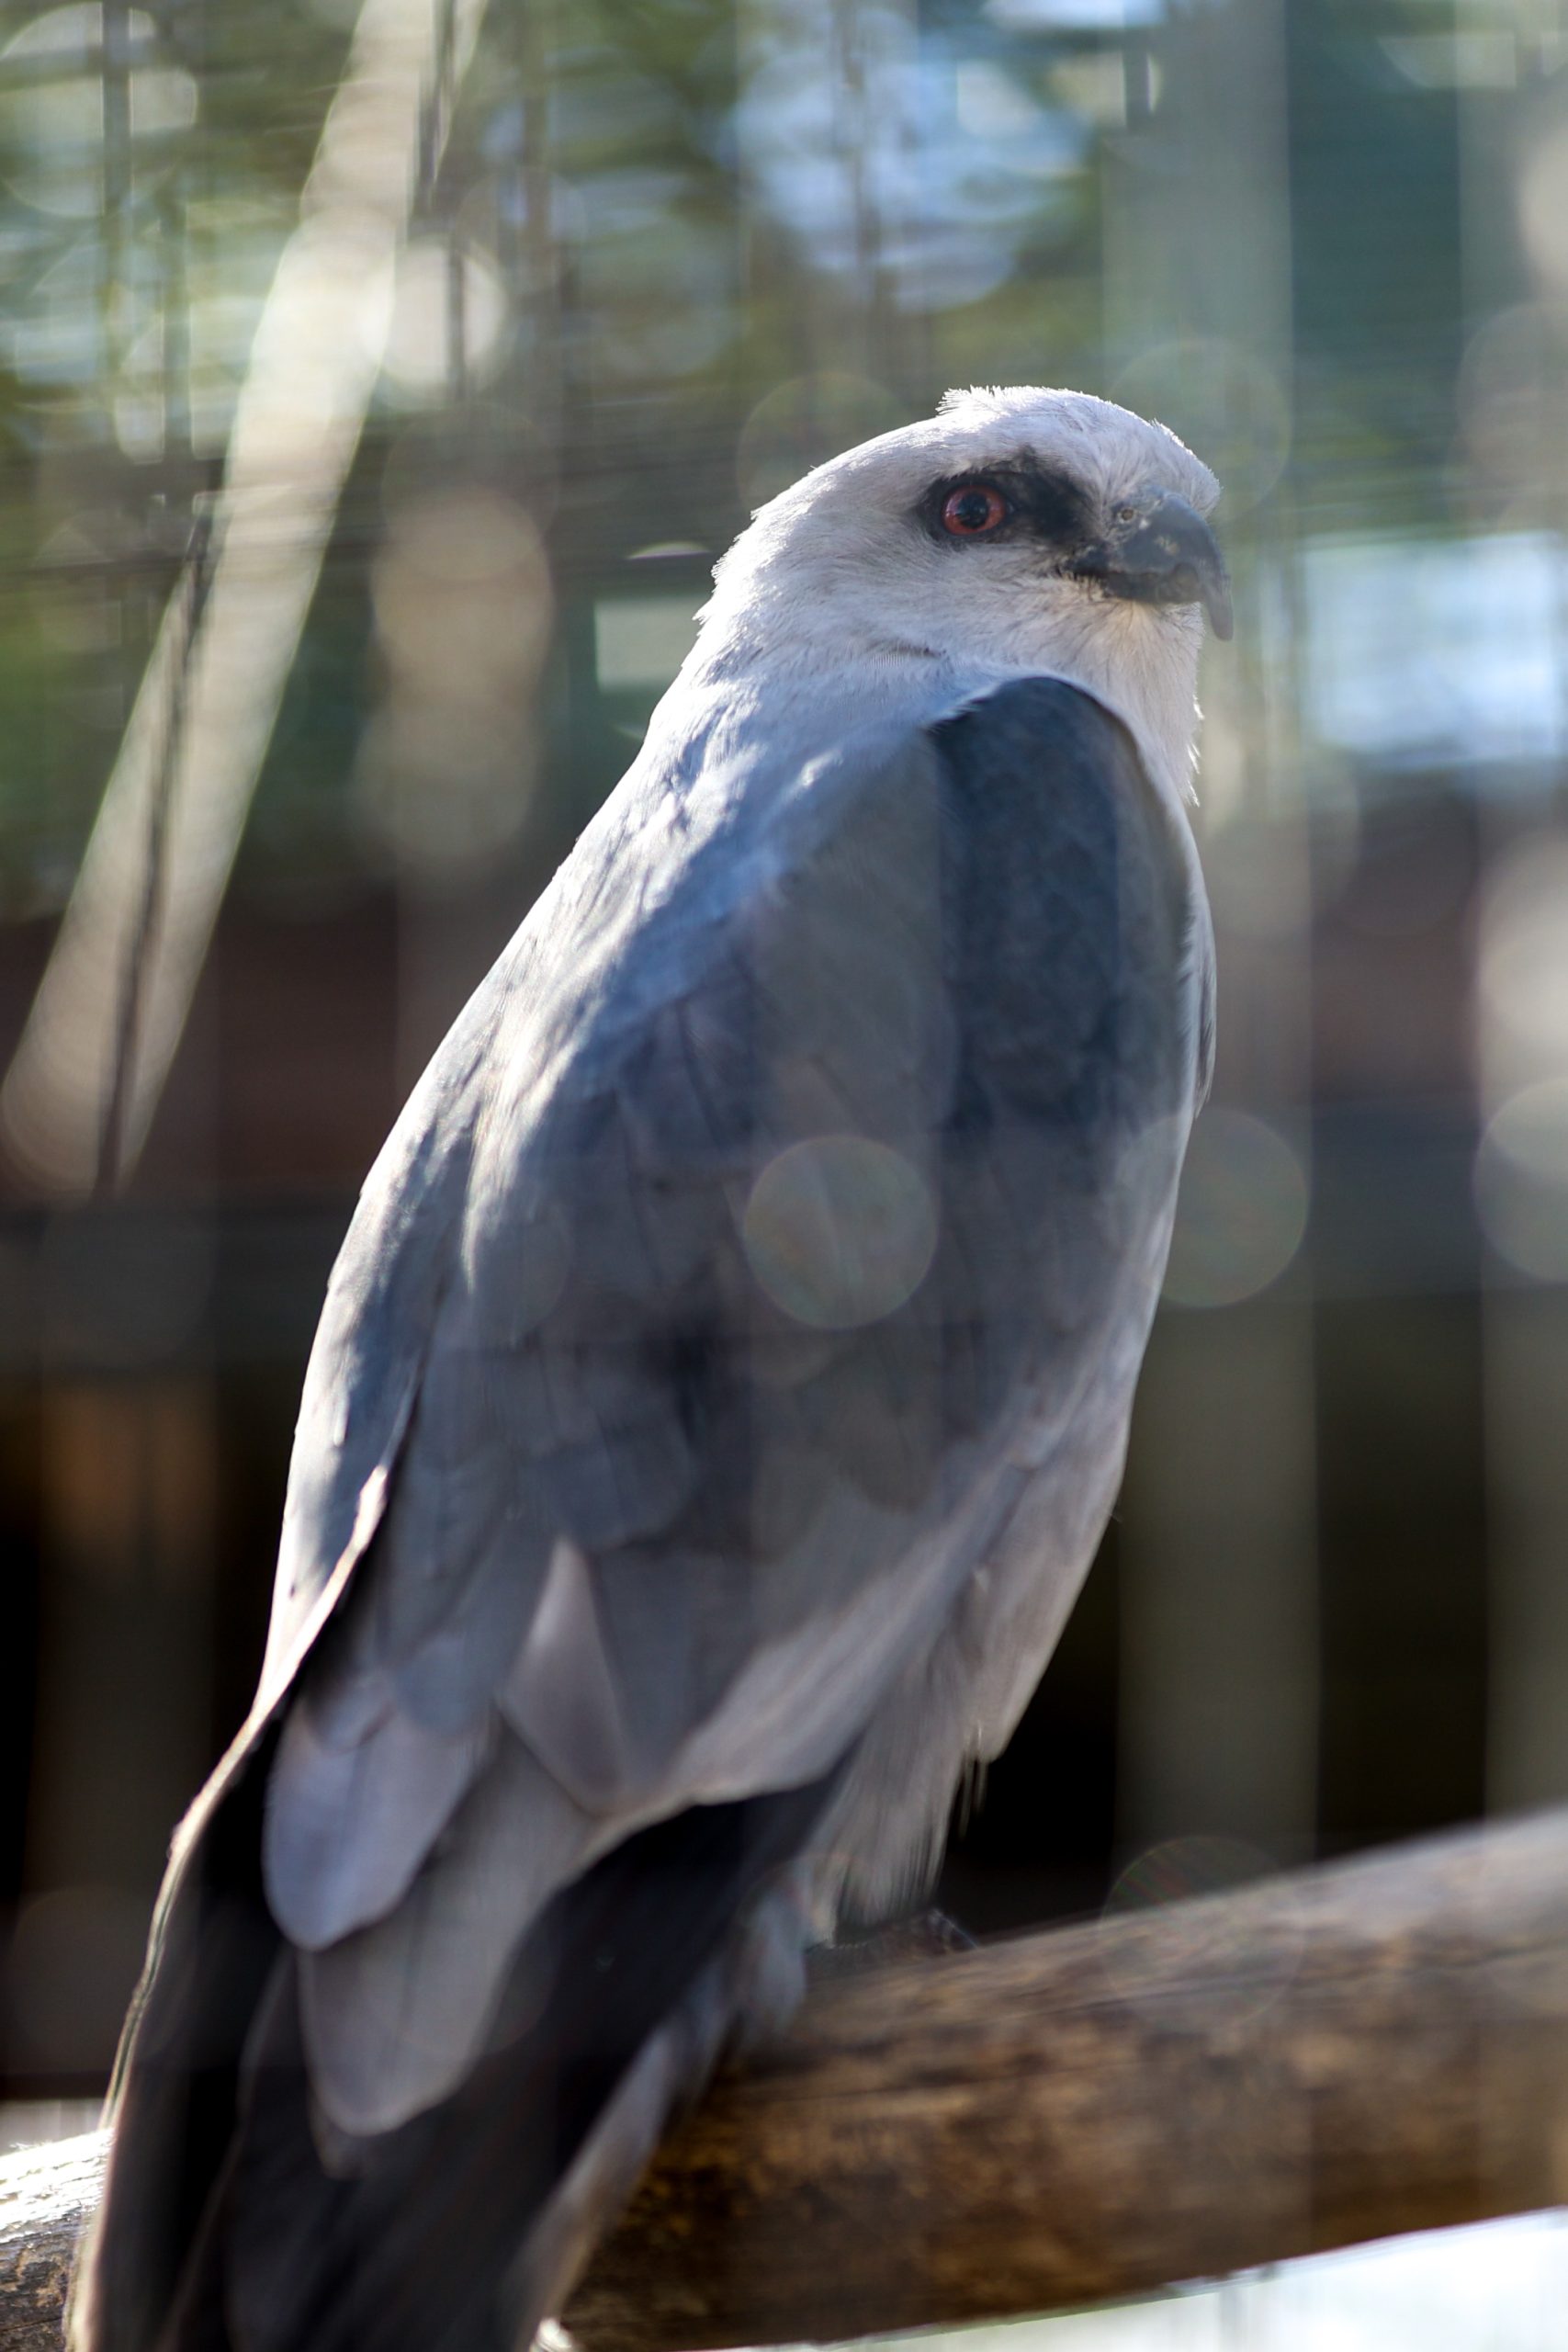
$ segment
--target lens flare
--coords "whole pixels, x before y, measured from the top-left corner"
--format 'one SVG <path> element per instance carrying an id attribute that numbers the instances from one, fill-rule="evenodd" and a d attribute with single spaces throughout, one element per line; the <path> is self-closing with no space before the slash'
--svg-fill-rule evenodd
<path id="1" fill-rule="evenodd" d="M 743 1219 L 743 1242 L 753 1273 L 767 1295 L 795 1320 L 821 1329 L 851 1329 L 873 1323 L 893 1313 L 910 1297 L 929 1270 L 937 1241 L 937 1216 L 928 1185 L 908 1158 L 885 1143 L 852 1136 L 830 1136 L 798 1143 L 779 1153 L 757 1179 Z"/>

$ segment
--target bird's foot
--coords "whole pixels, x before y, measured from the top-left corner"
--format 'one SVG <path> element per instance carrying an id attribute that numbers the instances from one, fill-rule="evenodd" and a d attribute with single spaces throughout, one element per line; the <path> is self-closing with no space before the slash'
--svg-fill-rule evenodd
<path id="1" fill-rule="evenodd" d="M 807 1957 L 813 1981 L 835 1980 L 904 1962 L 943 1957 L 976 1948 L 975 1939 L 940 1909 L 930 1907 L 915 1916 L 888 1923 L 869 1932 L 814 1950 Z"/>

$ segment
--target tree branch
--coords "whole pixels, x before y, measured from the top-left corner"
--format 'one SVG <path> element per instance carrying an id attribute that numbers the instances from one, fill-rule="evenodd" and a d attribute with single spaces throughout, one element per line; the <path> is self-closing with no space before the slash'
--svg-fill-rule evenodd
<path id="1" fill-rule="evenodd" d="M 727 2075 L 667 2144 L 631 2211 L 595 2259 L 566 2317 L 590 2352 L 668 2352 L 836 2337 L 1039 2312 L 1386 2234 L 1553 2204 L 1568 2194 L 1568 1812 L 1406 1848 L 1171 1907 L 821 1984 L 784 2042 Z M 79 2140 L 0 2164 L 0 2352 L 54 2347 L 66 2248 L 96 2184 L 95 2142 Z"/>
<path id="2" fill-rule="evenodd" d="M 0 1082 L 0 1143 L 28 1176 L 52 1192 L 85 1193 L 104 1172 L 118 1181 L 135 1162 L 179 1043 L 375 386 L 390 315 L 391 275 L 423 179 L 434 177 L 487 0 L 361 0 L 344 76 L 333 96 L 302 199 L 300 224 L 285 246 L 259 321 L 231 428 L 211 559 L 203 532 L 199 595 L 190 560 L 165 613 L 61 925 L 10 1069 Z M 112 1098 L 115 1134 L 106 1170 L 104 1124 Z M 367 304 L 379 279 L 387 300 Z"/>

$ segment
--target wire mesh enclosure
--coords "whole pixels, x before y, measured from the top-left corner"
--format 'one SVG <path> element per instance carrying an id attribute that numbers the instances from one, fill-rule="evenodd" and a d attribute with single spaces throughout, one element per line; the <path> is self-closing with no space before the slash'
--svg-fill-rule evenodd
<path id="1" fill-rule="evenodd" d="M 1208 656 L 1200 826 L 1221 942 L 1221 1075 L 1195 1144 L 1120 1517 L 1040 1700 L 954 1848 L 945 1900 L 976 1928 L 1134 1901 L 1568 1791 L 1562 1395 L 1568 1350 L 1568 838 L 1563 817 L 1568 242 L 1568 13 L 1551 0 L 295 0 L 265 9 L 71 0 L 0 19 L 0 1512 L 7 1587 L 0 1671 L 3 2065 L 17 2096 L 90 2094 L 103 2079 L 171 1825 L 243 1710 L 257 1658 L 295 1397 L 323 1281 L 359 1180 L 424 1057 L 624 764 L 691 639 L 711 564 L 752 507 L 822 456 L 929 410 L 949 384 L 1043 380 L 1101 391 L 1174 424 L 1223 475 L 1239 637 Z"/>

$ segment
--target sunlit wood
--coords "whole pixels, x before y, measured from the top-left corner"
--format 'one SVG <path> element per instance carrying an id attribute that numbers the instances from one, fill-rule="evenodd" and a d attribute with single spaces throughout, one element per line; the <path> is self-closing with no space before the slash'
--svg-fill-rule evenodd
<path id="1" fill-rule="evenodd" d="M 624 2224 L 594 2261 L 567 2318 L 591 2352 L 664 2352 L 839 2337 L 1046 2311 L 1384 2235 L 1554 2204 L 1568 2188 L 1568 1814 L 1556 1812 L 1170 1906 L 821 1984 L 783 2044 L 730 2073 L 669 2143 Z M 54 2345 L 70 2245 L 95 2189 L 100 2145 L 88 2138 L 0 2164 L 0 2352 L 40 2352 Z"/>

